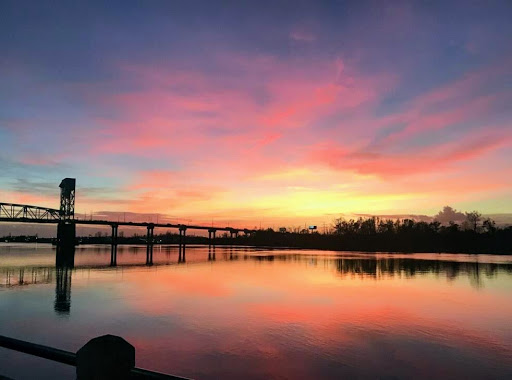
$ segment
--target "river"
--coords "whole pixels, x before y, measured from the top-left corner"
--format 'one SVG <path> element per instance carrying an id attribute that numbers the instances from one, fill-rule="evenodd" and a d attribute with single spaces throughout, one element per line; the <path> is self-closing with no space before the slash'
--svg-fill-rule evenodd
<path id="1" fill-rule="evenodd" d="M 119 246 L 116 267 L 110 266 L 110 246 L 79 246 L 76 251 L 74 268 L 55 268 L 55 249 L 48 245 L 0 243 L 0 334 L 74 352 L 91 338 L 107 333 L 122 336 L 136 347 L 136 366 L 197 379 L 247 379 L 432 378 L 512 378 L 512 257 L 491 255 L 366 253 L 229 247 L 188 246 L 183 260 L 176 246 L 155 246 L 153 265 L 146 265 L 146 249 L 142 246 Z M 74 379 L 74 368 L 0 348 L 0 374 L 18 379 Z"/>

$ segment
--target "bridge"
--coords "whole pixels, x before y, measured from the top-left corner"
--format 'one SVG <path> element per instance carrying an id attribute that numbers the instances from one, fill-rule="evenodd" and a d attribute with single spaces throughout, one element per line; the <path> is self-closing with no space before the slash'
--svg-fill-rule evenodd
<path id="1" fill-rule="evenodd" d="M 59 211 L 60 210 L 35 206 L 18 204 L 8 203 L 0 203 L 0 221 L 15 222 L 26 222 L 31 221 L 31 223 L 57 223 L 60 219 Z"/>
<path id="2" fill-rule="evenodd" d="M 76 178 L 64 178 L 59 186 L 61 190 L 60 209 L 47 208 L 38 206 L 0 202 L 0 222 L 19 223 L 32 223 L 57 224 L 57 248 L 67 252 L 73 252 L 74 257 L 74 249 L 76 242 L 76 225 L 91 225 L 110 226 L 112 231 L 112 264 L 116 263 L 118 239 L 118 230 L 120 226 L 143 227 L 147 228 L 147 261 L 152 262 L 155 228 L 177 229 L 179 231 L 180 247 L 184 240 L 187 230 L 199 230 L 208 231 L 208 237 L 211 245 L 215 240 L 217 231 L 224 231 L 230 233 L 231 238 L 236 237 L 242 232 L 247 235 L 256 231 L 246 228 L 220 227 L 165 223 L 112 221 L 104 220 L 88 220 L 75 218 L 75 192 Z"/>
<path id="3" fill-rule="evenodd" d="M 31 223 L 58 224 L 62 219 L 60 215 L 60 210 L 36 206 L 8 203 L 0 203 L 0 222 L 23 223 Z M 79 225 L 92 225 L 113 226 L 117 227 L 122 226 L 160 228 L 173 228 L 184 231 L 189 230 L 204 230 L 210 233 L 209 238 L 215 235 L 216 231 L 230 232 L 231 236 L 235 236 L 240 233 L 249 234 L 256 231 L 254 229 L 227 227 L 218 227 L 195 225 L 165 223 L 113 221 L 97 219 L 70 219 L 68 223 Z"/>

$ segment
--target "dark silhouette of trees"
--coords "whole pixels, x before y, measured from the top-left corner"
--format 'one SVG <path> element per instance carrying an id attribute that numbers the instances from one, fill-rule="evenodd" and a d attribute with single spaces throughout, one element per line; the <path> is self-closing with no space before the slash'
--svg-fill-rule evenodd
<path id="1" fill-rule="evenodd" d="M 478 223 L 481 219 L 481 214 L 477 211 L 473 211 L 471 212 L 467 212 L 465 213 L 466 219 L 466 221 L 471 229 L 474 231 L 478 231 Z"/>
<path id="2" fill-rule="evenodd" d="M 495 222 L 489 218 L 486 218 L 483 222 L 482 226 L 485 233 L 493 234 L 497 230 Z"/>
<path id="3" fill-rule="evenodd" d="M 322 234 L 316 233 L 305 233 L 275 232 L 270 230 L 257 232 L 250 237 L 244 238 L 248 245 L 282 246 L 337 250 L 402 252 L 444 252 L 508 254 L 512 253 L 512 227 L 497 227 L 495 222 L 488 218 L 482 220 L 482 215 L 476 211 L 462 213 L 446 205 L 442 211 L 435 216 L 434 220 L 430 222 L 407 219 L 381 219 L 376 217 L 351 219 L 338 218 L 333 221 L 332 233 Z M 448 220 L 451 216 L 456 220 Z"/>

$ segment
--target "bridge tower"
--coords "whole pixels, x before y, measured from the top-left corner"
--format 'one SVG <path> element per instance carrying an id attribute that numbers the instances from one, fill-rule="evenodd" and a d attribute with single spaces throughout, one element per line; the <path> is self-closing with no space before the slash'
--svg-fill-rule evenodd
<path id="1" fill-rule="evenodd" d="M 76 178 L 64 178 L 59 186 L 61 188 L 60 209 L 60 213 L 61 219 L 66 220 L 74 219 L 75 201 L 75 194 Z"/>
<path id="2" fill-rule="evenodd" d="M 75 198 L 75 194 L 76 178 L 66 178 L 61 181 L 60 187 L 61 189 L 60 208 L 59 212 L 60 218 L 57 231 L 57 262 L 67 262 L 72 265 L 74 255 L 76 235 L 76 226 L 74 222 Z"/>

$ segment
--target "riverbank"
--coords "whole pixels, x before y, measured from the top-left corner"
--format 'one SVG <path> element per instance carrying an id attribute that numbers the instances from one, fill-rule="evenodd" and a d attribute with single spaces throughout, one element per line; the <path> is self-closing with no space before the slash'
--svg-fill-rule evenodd
<path id="1" fill-rule="evenodd" d="M 237 237 L 220 236 L 213 241 L 201 236 L 187 235 L 183 241 L 187 244 L 242 245 L 259 247 L 296 248 L 342 251 L 376 252 L 431 253 L 507 254 L 512 254 L 512 227 L 485 232 L 477 232 L 469 230 L 461 230 L 447 227 L 438 230 L 426 229 L 413 229 L 394 232 L 350 233 L 340 234 L 301 233 L 277 232 L 270 230 L 257 231 L 249 235 L 241 235 Z M 2 237 L 1 242 L 38 243 L 52 243 L 55 239 L 22 236 L 14 237 Z M 88 244 L 111 244 L 111 237 L 106 236 L 77 237 L 77 243 L 81 245 Z M 179 244 L 180 239 L 178 234 L 167 233 L 154 236 L 154 244 Z M 118 237 L 118 244 L 147 244 L 145 236 L 136 236 L 127 237 Z"/>

